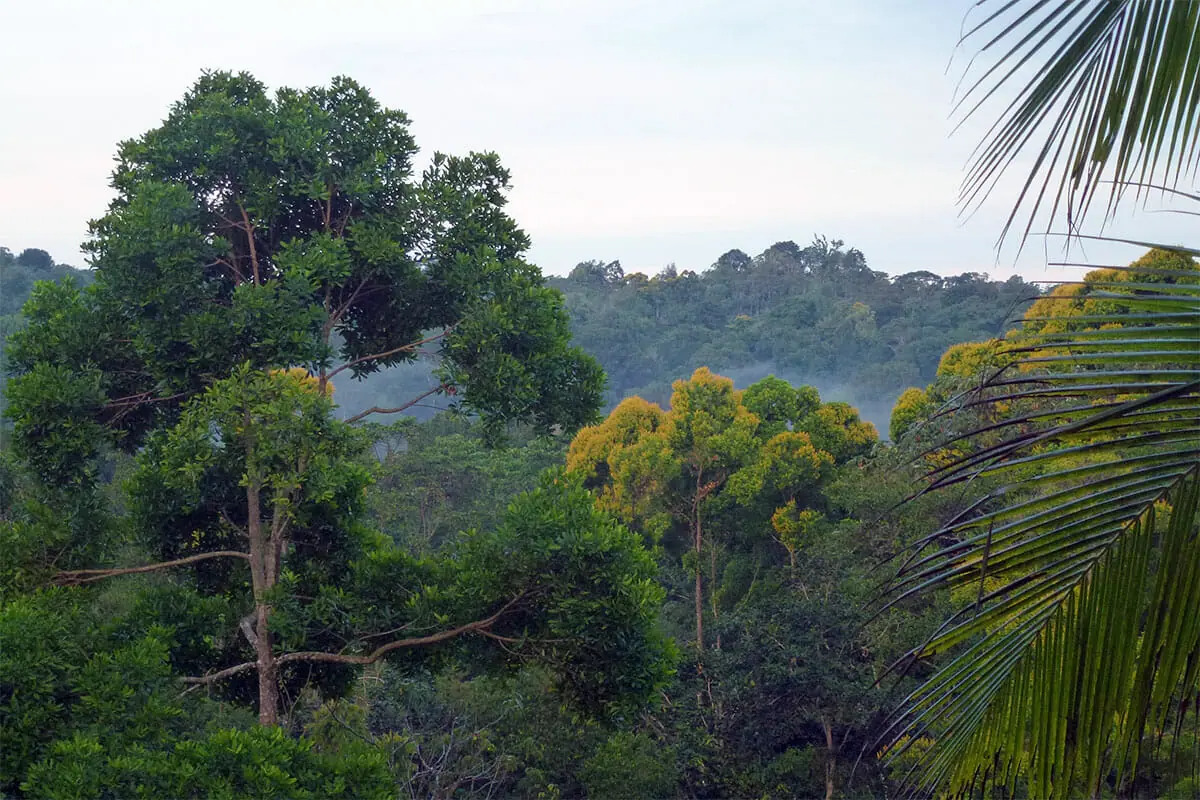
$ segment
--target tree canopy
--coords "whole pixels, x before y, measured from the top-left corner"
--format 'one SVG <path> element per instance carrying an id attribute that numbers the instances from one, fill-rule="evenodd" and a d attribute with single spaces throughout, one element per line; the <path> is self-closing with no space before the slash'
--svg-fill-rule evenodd
<path id="1" fill-rule="evenodd" d="M 723 255 L 706 271 L 678 270 L 673 265 L 654 276 L 626 272 L 618 262 L 582 262 L 566 278 L 550 280 L 565 296 L 576 341 L 599 360 L 609 375 L 609 406 L 635 394 L 660 405 L 670 401 L 671 384 L 704 366 L 732 377 L 741 387 L 771 374 L 820 387 L 823 393 L 855 404 L 865 417 L 884 427 L 894 400 L 905 387 L 933 381 L 940 356 L 951 344 L 1001 336 L 1040 290 L 1016 276 L 1000 283 L 975 272 L 944 278 L 924 270 L 893 277 L 871 269 L 863 253 L 838 241 L 818 238 L 806 247 L 782 241 L 754 257 L 736 249 Z"/>
<path id="2" fill-rule="evenodd" d="M 596 362 L 571 343 L 562 298 L 521 255 L 529 241 L 504 210 L 508 176 L 494 154 L 437 155 L 419 180 L 410 175 L 415 148 L 404 113 L 383 108 L 357 83 L 340 77 L 326 87 L 268 92 L 252 76 L 209 72 L 174 106 L 162 126 L 120 145 L 109 212 L 92 224 L 93 283 L 40 281 L 24 306 L 24 326 L 8 342 L 14 465 L 1 464 L 3 578 L 0 629 L 41 653 L 65 627 L 97 655 L 85 665 L 73 649 L 26 676 L 23 657 L 0 663 L 0 714 L 8 758 L 0 788 L 69 796 L 88 770 L 109 790 L 216 792 L 378 795 L 391 780 L 377 749 L 350 748 L 341 760 L 314 751 L 311 741 L 245 731 L 241 717 L 224 733 L 164 724 L 215 699 L 256 711 L 261 726 L 289 726 L 305 691 L 329 701 L 352 693 L 361 670 L 386 662 L 401 671 L 458 663 L 491 675 L 537 665 L 551 691 L 578 711 L 600 717 L 642 704 L 672 674 L 673 647 L 654 627 L 662 596 L 653 559 L 638 537 L 596 506 L 579 482 L 551 469 L 480 529 L 449 531 L 437 551 L 412 552 L 370 525 L 367 497 L 375 474 L 367 415 L 401 411 L 419 397 L 337 419 L 334 385 L 431 352 L 437 355 L 438 390 L 473 415 L 489 444 L 518 422 L 538 432 L 571 431 L 596 418 L 604 377 Z M 128 671 L 131 719 L 118 724 L 109 718 L 119 671 Z M 238 781 L 247 761 L 276 764 L 254 787 Z M 37 252 L 12 260 L 23 269 L 50 270 Z M 108 595 L 123 598 L 109 620 L 93 614 Z M 188 777 L 210 758 L 226 764 L 197 782 Z M 130 736 L 97 737 L 111 725 Z M 45 607 L 43 627 L 28 621 Z"/>
<path id="3" fill-rule="evenodd" d="M 545 286 L 537 269 L 520 258 L 529 240 L 504 210 L 508 175 L 494 154 L 437 155 L 419 179 L 412 178 L 413 142 L 404 113 L 382 107 L 363 87 L 346 78 L 306 90 L 281 89 L 272 96 L 249 74 L 208 73 L 175 105 L 161 127 L 121 144 L 112 183 L 118 194 L 106 215 L 94 222 L 88 247 L 97 279 L 88 289 L 46 285 L 35 291 L 26 309 L 29 327 L 13 337 L 9 359 L 27 389 L 13 388 L 18 447 L 37 448 L 37 418 L 51 413 L 95 426 L 90 450 L 54 449 L 63 462 L 84 466 L 103 441 L 135 449 L 153 427 L 176 416 L 182 403 L 244 362 L 256 368 L 307 367 L 324 383 L 340 376 L 357 378 L 434 350 L 440 358 L 436 392 L 452 392 L 456 403 L 496 422 L 526 418 L 538 425 L 574 428 L 591 420 L 604 384 L 598 365 L 571 344 L 560 296 Z M 73 409 L 34 407 L 52 396 L 77 398 Z M 416 398 L 398 398 L 394 406 L 369 411 L 396 411 Z"/>

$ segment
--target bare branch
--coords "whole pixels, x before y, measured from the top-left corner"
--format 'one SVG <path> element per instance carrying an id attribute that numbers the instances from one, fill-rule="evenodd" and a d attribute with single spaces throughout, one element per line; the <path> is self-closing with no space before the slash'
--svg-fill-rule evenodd
<path id="1" fill-rule="evenodd" d="M 517 595 L 492 616 L 454 628 L 425 636 L 398 640 L 382 645 L 367 655 L 357 656 L 323 652 L 301 652 L 286 654 L 279 657 L 278 663 L 282 664 L 298 661 L 336 663 L 363 665 L 374 663 L 388 653 L 396 649 L 437 644 L 468 633 L 484 633 L 517 603 L 525 595 Z"/>
<path id="2" fill-rule="evenodd" d="M 524 593 L 513 598 L 491 616 L 447 630 L 425 636 L 399 640 L 383 645 L 366 655 L 348 655 L 324 652 L 300 652 L 285 654 L 276 659 L 277 664 L 300 662 L 316 662 L 367 665 L 375 662 L 391 651 L 403 648 L 423 646 L 444 642 L 469 633 L 484 633 L 524 597 Z M 245 671 L 257 668 L 258 662 L 246 662 L 208 675 L 182 678 L 183 683 L 194 684 L 210 684 Z M 486 634 L 497 639 L 503 638 L 492 634 Z"/>
<path id="3" fill-rule="evenodd" d="M 245 528 L 239 525 L 232 520 L 224 508 L 222 507 L 219 513 L 222 518 L 230 527 L 239 532 L 244 536 L 249 536 Z"/>
<path id="4" fill-rule="evenodd" d="M 204 266 L 209 267 L 221 265 L 229 269 L 233 274 L 236 284 L 239 285 L 244 282 L 244 276 L 235 264 L 223 258 L 218 257 L 215 261 Z"/>
<path id="5" fill-rule="evenodd" d="M 115 408 L 139 405 L 143 403 L 149 403 L 166 402 L 184 397 L 187 393 L 183 392 L 161 397 L 153 397 L 153 390 L 143 392 L 116 398 L 106 403 L 105 408 Z"/>
<path id="6" fill-rule="evenodd" d="M 328 317 L 323 326 L 322 333 L 323 341 L 327 342 L 334 327 L 353 304 L 362 290 L 370 281 L 369 276 L 361 281 L 351 294 L 350 298 L 343 303 L 334 311 L 330 312 L 329 307 L 329 302 L 331 295 L 331 286 L 326 287 L 325 307 Z"/>
<path id="7" fill-rule="evenodd" d="M 424 399 L 434 394 L 449 388 L 449 384 L 445 383 L 432 388 L 409 401 L 397 407 L 391 408 L 385 408 L 374 406 L 351 417 L 346 420 L 347 423 L 352 424 L 374 413 L 388 414 L 401 412 L 419 404 Z"/>
<path id="8" fill-rule="evenodd" d="M 403 352 L 411 352 L 417 350 L 420 346 L 437 340 L 446 336 L 454 329 L 455 325 L 446 327 L 442 332 L 430 337 L 385 351 L 359 357 L 337 367 L 326 375 L 326 379 L 331 379 L 340 372 L 366 361 L 380 359 Z"/>
<path id="9" fill-rule="evenodd" d="M 181 681 L 188 684 L 206 685 L 214 683 L 228 677 L 257 668 L 258 664 L 255 660 L 254 662 L 247 662 L 206 675 L 193 677 L 190 676 L 182 677 Z"/>
<path id="10" fill-rule="evenodd" d="M 135 567 L 106 569 L 80 570 L 68 570 L 59 572 L 51 581 L 57 585 L 79 585 L 122 575 L 145 573 L 176 567 L 214 558 L 229 557 L 249 560 L 249 554 L 238 551 L 213 551 L 180 559 Z"/>

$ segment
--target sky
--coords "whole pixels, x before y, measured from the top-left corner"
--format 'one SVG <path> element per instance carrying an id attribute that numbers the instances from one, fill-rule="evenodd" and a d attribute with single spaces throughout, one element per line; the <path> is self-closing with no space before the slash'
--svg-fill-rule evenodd
<path id="1" fill-rule="evenodd" d="M 406 110 L 422 152 L 496 151 L 513 175 L 509 210 L 534 240 L 530 258 L 549 274 L 564 274 L 580 260 L 620 260 L 627 271 L 656 272 L 669 263 L 701 271 L 733 247 L 754 255 L 779 240 L 806 244 L 818 234 L 862 250 L 872 268 L 894 275 L 921 269 L 948 275 L 969 271 L 1053 281 L 1079 275 L 1048 263 L 1064 260 L 1057 241 L 1034 237 L 1022 251 L 994 246 L 1015 193 L 1009 180 L 980 211 L 965 219 L 954 203 L 968 158 L 984 128 L 978 119 L 952 136 L 952 99 L 973 51 L 956 47 L 971 3 L 966 0 L 476 0 L 165 2 L 161 0 L 41 0 L 0 4 L 0 246 L 46 248 L 59 261 L 81 265 L 88 220 L 104 213 L 116 143 L 155 127 L 203 69 L 247 70 L 271 87 L 316 85 L 342 73 L 366 85 L 385 106 Z M 1111 233 L 1167 243 L 1185 241 L 1184 216 L 1153 209 L 1124 212 Z M 1125 264 L 1141 251 L 1092 243 L 1068 259 Z"/>

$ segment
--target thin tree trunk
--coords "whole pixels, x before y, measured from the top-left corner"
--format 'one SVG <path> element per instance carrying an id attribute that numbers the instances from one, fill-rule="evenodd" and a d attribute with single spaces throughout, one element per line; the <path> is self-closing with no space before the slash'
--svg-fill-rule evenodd
<path id="1" fill-rule="evenodd" d="M 710 592 L 710 602 L 714 623 L 718 623 L 719 619 L 718 596 L 717 591 L 718 585 L 717 580 L 716 551 L 715 547 L 710 547 L 710 586 L 712 589 Z M 721 640 L 719 628 L 718 629 L 715 642 L 715 650 L 721 650 Z"/>
<path id="2" fill-rule="evenodd" d="M 268 565 L 275 555 L 264 534 L 261 513 L 261 486 L 252 480 L 247 486 L 247 532 L 250 545 L 252 582 L 255 605 L 255 636 L 256 665 L 259 681 L 259 722 L 265 726 L 276 726 L 278 722 L 279 691 L 278 682 L 278 666 L 274 655 L 269 627 L 270 609 L 265 597 L 273 582 L 270 578 L 278 572 L 274 564 Z"/>
<path id="3" fill-rule="evenodd" d="M 694 578 L 695 590 L 696 644 L 698 651 L 703 652 L 704 648 L 703 619 L 703 601 L 702 570 L 700 566 L 700 561 L 702 546 L 702 532 L 698 500 L 693 509 L 694 546 L 696 558 L 695 563 L 695 574 Z"/>
<path id="4" fill-rule="evenodd" d="M 825 783 L 826 789 L 825 800 L 834 800 L 835 784 L 836 753 L 831 724 L 826 717 L 822 717 L 822 725 L 824 730 L 827 748 L 827 755 L 825 767 Z"/>

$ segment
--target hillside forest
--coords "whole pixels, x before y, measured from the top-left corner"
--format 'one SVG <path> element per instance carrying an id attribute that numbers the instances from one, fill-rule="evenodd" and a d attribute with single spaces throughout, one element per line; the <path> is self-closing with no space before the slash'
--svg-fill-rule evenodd
<path id="1" fill-rule="evenodd" d="M 1046 773 L 1025 755 L 993 774 L 967 750 L 947 698 L 971 692 L 953 670 L 1019 623 L 991 611 L 1067 560 L 1049 537 L 1016 541 L 1007 503 L 1090 520 L 1080 486 L 1117 480 L 1088 448 L 1104 439 L 1043 439 L 1043 427 L 1135 397 L 1142 383 L 1064 391 L 1055 382 L 1097 375 L 1071 337 L 1108 342 L 1133 329 L 1142 337 L 1120 352 L 1178 371 L 1195 344 L 1192 296 L 1200 271 L 1189 251 L 1141 247 L 1130 261 L 1053 288 L 974 273 L 884 275 L 842 240 L 783 241 L 754 256 L 731 249 L 706 268 L 626 274 L 619 261 L 589 260 L 554 278 L 526 260 L 529 238 L 505 207 L 510 176 L 495 153 L 439 154 L 419 173 L 408 118 L 347 77 L 308 89 L 269 89 L 250 74 L 204 73 L 156 128 L 119 144 L 110 206 L 90 226 L 86 269 L 61 264 L 33 242 L 0 249 L 3 415 L 0 455 L 0 796 L 18 798 L 420 798 L 888 797 L 933 791 L 920 782 L 960 768 L 1022 798 L 1087 789 L 1084 773 Z M 1098 796 L 1191 797 L 1200 767 L 1196 703 L 1167 708 L 1131 779 L 1112 772 Z M 1194 408 L 1177 391 L 1171 417 L 1132 470 L 1155 479 L 1193 431 Z M 1075 447 L 1066 472 L 1035 455 L 963 477 L 962 465 L 989 464 L 1012 430 L 1047 455 Z M 1171 537 L 1168 507 L 1195 508 L 1153 486 L 1160 520 L 1137 523 L 1146 543 Z M 1049 474 L 1076 508 L 1055 511 L 1031 482 Z M 1160 592 L 1148 583 L 1135 591 L 1071 595 L 1079 606 Z M 1145 556 L 1121 576 L 1169 575 L 1171 560 Z M 1138 305 L 1167 296 L 1177 320 L 1151 320 Z M 1142 340 L 1162 329 L 1175 334 L 1161 355 Z M 1052 340 L 1040 363 L 1014 361 Z"/>

